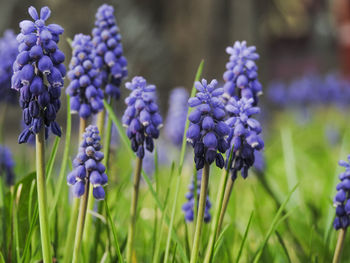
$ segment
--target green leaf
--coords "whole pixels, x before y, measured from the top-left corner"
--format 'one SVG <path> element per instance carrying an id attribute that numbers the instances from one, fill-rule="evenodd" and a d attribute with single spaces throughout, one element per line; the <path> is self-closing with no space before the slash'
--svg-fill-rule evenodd
<path id="1" fill-rule="evenodd" d="M 240 258 L 242 254 L 243 248 L 245 244 L 250 228 L 250 227 L 252 220 L 254 212 L 252 211 L 250 215 L 250 218 L 249 218 L 247 226 L 245 230 L 241 244 L 239 250 L 236 261 L 236 263 L 239 263 Z"/>
<path id="2" fill-rule="evenodd" d="M 170 240 L 171 234 L 173 230 L 173 226 L 175 215 L 177 203 L 179 192 L 181 181 L 181 177 L 183 166 L 186 149 L 186 133 L 189 126 L 189 122 L 188 117 L 191 111 L 190 108 L 187 113 L 186 120 L 185 128 L 182 142 L 182 146 L 180 156 L 179 166 L 177 179 L 175 195 L 172 211 L 170 222 L 168 235 L 167 242 L 164 259 L 164 263 L 168 262 L 169 253 L 170 249 Z M 199 80 L 202 73 L 203 68 L 204 64 L 204 60 L 202 60 L 197 70 L 197 72 L 195 78 L 195 82 Z M 193 85 L 191 93 L 191 97 L 194 97 L 196 93 L 196 89 L 194 85 Z M 186 256 L 187 262 L 188 260 Z"/>
<path id="3" fill-rule="evenodd" d="M 282 247 L 284 251 L 284 253 L 285 253 L 289 263 L 292 263 L 291 259 L 285 244 L 282 237 L 279 233 L 280 232 L 276 231 L 276 235 L 280 244 Z"/>
<path id="4" fill-rule="evenodd" d="M 297 189 L 298 185 L 299 184 L 296 184 L 289 193 L 287 197 L 278 210 L 273 220 L 265 237 L 262 244 L 261 245 L 255 255 L 254 260 L 253 262 L 255 263 L 259 262 L 260 259 L 264 249 L 270 237 L 275 230 L 278 224 L 278 222 L 287 204 L 295 190 Z"/>
<path id="5" fill-rule="evenodd" d="M 110 211 L 108 205 L 107 201 L 105 199 L 105 205 L 108 218 L 109 224 L 112 229 L 112 233 L 113 233 L 115 249 L 116 249 L 119 261 L 120 262 L 124 262 L 123 258 L 121 254 L 119 245 L 117 235 L 117 231 L 112 219 Z"/>

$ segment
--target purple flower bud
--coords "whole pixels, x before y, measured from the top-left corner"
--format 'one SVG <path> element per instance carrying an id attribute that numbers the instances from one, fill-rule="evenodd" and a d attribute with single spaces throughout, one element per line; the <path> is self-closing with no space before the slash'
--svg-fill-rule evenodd
<path id="1" fill-rule="evenodd" d="M 93 190 L 93 195 L 96 200 L 103 200 L 105 197 L 105 192 L 103 188 L 104 187 L 98 186 L 96 187 L 94 187 Z"/>

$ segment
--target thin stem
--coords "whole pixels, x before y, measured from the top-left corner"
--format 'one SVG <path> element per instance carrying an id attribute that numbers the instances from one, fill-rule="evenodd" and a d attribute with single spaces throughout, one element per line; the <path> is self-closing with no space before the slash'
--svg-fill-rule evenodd
<path id="1" fill-rule="evenodd" d="M 105 136 L 104 143 L 104 162 L 106 169 L 107 171 L 108 169 L 109 164 L 110 148 L 111 139 L 112 127 L 112 120 L 109 115 L 108 113 L 107 116 L 107 122 L 106 131 L 104 135 Z M 110 101 L 110 106 L 113 107 L 113 100 Z"/>
<path id="2" fill-rule="evenodd" d="M 83 236 L 84 228 L 85 221 L 87 208 L 89 195 L 89 186 L 90 184 L 88 179 L 87 178 L 85 185 L 85 191 L 83 195 L 80 200 L 79 216 L 78 217 L 77 228 L 75 238 L 74 248 L 73 257 L 73 261 L 71 262 L 75 263 L 79 262 L 79 256 L 81 241 Z"/>
<path id="3" fill-rule="evenodd" d="M 225 169 L 223 169 L 223 170 L 220 182 L 218 194 L 217 193 L 216 207 L 214 219 L 211 226 L 211 233 L 208 246 L 207 248 L 204 263 L 209 263 L 211 260 L 216 239 L 216 235 L 219 223 L 219 221 L 220 213 L 224 197 L 224 195 L 229 173 L 229 171 Z"/>
<path id="4" fill-rule="evenodd" d="M 199 247 L 200 246 L 201 234 L 202 229 L 205 210 L 207 196 L 207 192 L 209 177 L 209 171 L 210 167 L 208 163 L 205 163 L 203 170 L 203 174 L 202 175 L 200 192 L 199 201 L 198 213 L 195 233 L 193 246 L 190 263 L 197 263 L 198 261 Z"/>
<path id="5" fill-rule="evenodd" d="M 45 160 L 44 156 L 45 152 L 44 146 L 45 134 L 44 128 L 42 127 L 39 132 L 36 136 L 36 164 L 37 186 L 38 200 L 39 216 L 40 228 L 42 249 L 43 259 L 44 263 L 52 262 L 51 249 L 49 231 L 49 225 L 47 207 L 46 185 L 45 174 Z"/>
<path id="6" fill-rule="evenodd" d="M 139 185 L 142 167 L 142 159 L 138 157 L 136 159 L 136 167 L 134 177 L 133 189 L 132 202 L 130 213 L 130 220 L 128 232 L 127 247 L 127 263 L 132 263 L 133 245 L 134 237 L 136 221 L 137 207 L 138 196 L 139 190 Z"/>
<path id="7" fill-rule="evenodd" d="M 340 228 L 338 238 L 336 246 L 332 263 L 336 263 L 340 262 L 342 250 L 344 245 L 344 242 L 346 234 L 346 229 Z"/>
<path id="8" fill-rule="evenodd" d="M 70 262 L 73 250 L 73 246 L 75 238 L 75 230 L 77 225 L 77 221 L 79 209 L 79 199 L 75 198 L 74 199 L 70 221 L 68 228 L 68 235 L 66 244 L 65 249 L 64 259 L 63 262 L 66 263 Z M 80 118 L 79 127 L 79 145 L 83 139 L 83 134 L 85 131 L 87 124 L 87 123 L 86 119 L 82 118 Z"/>
<path id="9" fill-rule="evenodd" d="M 219 219 L 218 225 L 216 231 L 215 240 L 219 236 L 222 226 L 223 221 L 226 211 L 230 198 L 234 183 L 234 182 L 235 181 L 230 178 L 227 183 L 226 185 L 224 197 L 220 214 Z"/>
<path id="10" fill-rule="evenodd" d="M 100 133 L 101 138 L 101 142 L 104 135 L 105 118 L 106 112 L 104 107 L 103 110 L 100 112 L 99 113 L 97 117 L 97 126 Z"/>

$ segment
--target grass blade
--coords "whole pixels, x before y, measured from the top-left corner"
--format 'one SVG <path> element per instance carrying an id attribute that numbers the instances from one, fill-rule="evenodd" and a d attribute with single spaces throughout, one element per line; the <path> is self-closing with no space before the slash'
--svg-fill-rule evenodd
<path id="1" fill-rule="evenodd" d="M 114 239 L 114 241 L 115 249 L 116 249 L 119 261 L 120 262 L 124 262 L 123 258 L 121 254 L 120 248 L 117 237 L 117 231 L 112 219 L 110 211 L 108 205 L 107 200 L 105 200 L 105 205 L 108 218 L 108 220 L 110 224 L 112 231 Z"/>
<path id="2" fill-rule="evenodd" d="M 245 230 L 244 234 L 239 250 L 236 261 L 236 263 L 239 263 L 240 258 L 242 254 L 243 248 L 245 244 L 250 228 L 253 216 L 253 210 L 250 215 L 250 218 L 249 218 L 247 226 Z"/>
<path id="3" fill-rule="evenodd" d="M 48 182 L 50 180 L 54 164 L 57 153 L 58 148 L 60 140 L 60 137 L 56 136 L 55 135 L 55 139 L 53 147 L 51 152 L 50 157 L 47 163 L 46 170 L 46 181 Z"/>
<path id="4" fill-rule="evenodd" d="M 186 120 L 186 121 L 183 138 L 182 142 L 182 146 L 180 156 L 179 166 L 177 179 L 175 195 L 170 222 L 169 229 L 164 259 L 164 263 L 168 262 L 169 253 L 170 249 L 170 236 L 172 229 L 173 231 L 173 226 L 176 209 L 180 186 L 181 181 L 181 177 L 184 160 L 186 149 L 186 133 L 189 126 L 189 122 L 188 117 L 191 111 L 189 108 L 187 113 Z M 203 60 L 202 60 L 197 70 L 197 72 L 195 78 L 195 82 L 199 80 L 203 70 L 204 62 Z M 191 93 L 191 97 L 195 97 L 196 91 L 195 86 L 193 85 Z"/>
<path id="5" fill-rule="evenodd" d="M 292 195 L 297 188 L 298 186 L 298 184 L 297 183 L 289 193 L 287 197 L 278 210 L 273 220 L 265 237 L 263 242 L 258 250 L 255 255 L 254 260 L 253 262 L 255 263 L 259 262 L 260 258 L 262 255 L 264 249 L 270 237 L 275 230 L 281 215 L 282 215 L 283 211 L 285 208 Z"/>
<path id="6" fill-rule="evenodd" d="M 278 231 L 276 231 L 276 235 L 278 239 L 278 240 L 282 247 L 287 258 L 289 263 L 292 263 L 291 259 L 285 244 L 281 235 L 280 235 Z"/>

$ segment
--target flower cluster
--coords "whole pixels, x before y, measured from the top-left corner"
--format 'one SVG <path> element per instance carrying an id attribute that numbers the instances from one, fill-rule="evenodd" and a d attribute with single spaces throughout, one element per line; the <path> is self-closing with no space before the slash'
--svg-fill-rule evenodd
<path id="1" fill-rule="evenodd" d="M 7 185 L 13 185 L 14 183 L 15 175 L 13 170 L 15 163 L 14 165 L 14 160 L 13 160 L 11 151 L 6 147 L 4 146 L 0 146 L 0 175 L 4 174 L 6 178 L 5 179 Z"/>
<path id="2" fill-rule="evenodd" d="M 121 37 L 114 15 L 114 7 L 104 4 L 98 8 L 96 15 L 95 27 L 92 31 L 93 39 L 92 41 L 94 45 L 96 53 L 95 64 L 100 71 L 101 72 L 103 81 L 106 85 L 105 90 L 106 94 L 117 100 L 120 96 L 120 88 L 122 81 L 127 75 L 127 61 L 123 54 L 123 50 L 121 42 Z"/>
<path id="3" fill-rule="evenodd" d="M 20 23 L 21 32 L 17 37 L 19 44 L 18 49 L 19 53 L 13 65 L 12 88 L 20 92 L 20 105 L 23 110 L 23 119 L 27 127 L 23 130 L 18 139 L 19 143 L 25 143 L 31 134 L 37 134 L 43 126 L 51 127 L 51 131 L 57 136 L 61 136 L 61 130 L 59 126 L 55 121 L 57 113 L 61 105 L 60 98 L 63 81 L 66 71 L 64 64 L 65 56 L 58 48 L 59 37 L 63 32 L 63 28 L 56 24 L 45 25 L 45 21 L 49 18 L 51 12 L 48 7 L 43 7 L 40 12 L 40 18 L 35 7 L 30 7 L 28 11 L 34 22 L 29 20 L 25 20 Z"/>
<path id="4" fill-rule="evenodd" d="M 254 98 L 254 105 L 256 105 L 258 97 L 262 92 L 262 87 L 258 79 L 257 66 L 255 62 L 259 57 L 259 56 L 256 52 L 255 46 L 247 46 L 246 41 L 241 41 L 243 42 L 236 41 L 232 47 L 227 47 L 226 51 L 230 56 L 229 61 L 226 65 L 226 70 L 223 76 L 225 82 L 224 87 L 224 93 L 223 97 L 227 99 L 231 97 L 235 97 L 242 98 L 240 97 L 250 98 Z"/>
<path id="5" fill-rule="evenodd" d="M 182 206 L 182 209 L 184 213 L 186 221 L 191 223 L 194 219 L 194 210 L 195 200 L 194 195 L 195 183 L 193 179 L 192 180 L 192 181 L 188 188 L 190 190 L 189 191 L 186 195 L 187 202 Z M 204 222 L 206 223 L 210 222 L 211 218 L 210 212 L 211 204 L 210 200 L 209 199 L 209 195 L 208 193 L 206 200 L 204 216 Z M 197 206 L 198 206 L 200 195 L 201 180 L 202 176 L 201 170 L 200 169 L 197 173 L 197 188 L 196 192 L 197 196 Z"/>
<path id="6" fill-rule="evenodd" d="M 101 148 L 100 140 L 101 140 L 97 126 L 91 125 L 86 128 L 84 135 L 83 136 L 83 140 L 79 148 L 79 152 L 73 162 L 74 170 L 68 174 L 67 179 L 67 183 L 73 187 L 73 192 L 76 197 L 81 197 L 85 192 L 85 187 L 86 183 L 91 183 L 93 187 L 93 195 L 95 199 L 100 200 L 105 199 L 105 192 L 103 186 L 107 184 L 108 180 L 107 176 L 105 173 L 105 167 L 101 162 L 105 155 L 100 151 L 102 147 Z"/>
<path id="7" fill-rule="evenodd" d="M 195 108 L 189 116 L 190 125 L 186 135 L 188 140 L 194 148 L 196 169 L 198 170 L 204 167 L 206 161 L 209 165 L 215 160 L 218 167 L 222 168 L 224 165 L 224 160 L 221 153 L 225 153 L 229 147 L 227 139 L 230 130 L 228 126 L 224 121 L 225 115 L 226 115 L 223 103 L 220 97 L 223 93 L 223 88 L 217 88 L 217 81 L 213 79 L 209 85 L 204 78 L 201 82 L 196 82 L 195 87 L 198 91 L 195 97 L 189 99 L 188 103 L 190 107 Z"/>
<path id="8" fill-rule="evenodd" d="M 90 36 L 80 34 L 76 34 L 72 43 L 73 54 L 67 75 L 71 82 L 67 88 L 67 92 L 71 97 L 71 108 L 72 112 L 78 112 L 80 117 L 86 119 L 92 115 L 90 114 L 95 114 L 103 109 L 103 92 L 101 89 L 102 82 L 98 70 L 94 64 L 94 51 Z"/>
<path id="9" fill-rule="evenodd" d="M 156 87 L 153 85 L 147 85 L 146 80 L 142 77 L 134 77 L 131 82 L 127 82 L 125 86 L 131 91 L 130 95 L 125 100 L 127 107 L 122 119 L 123 124 L 127 129 L 127 135 L 131 141 L 132 150 L 136 153 L 139 158 L 143 158 L 145 153 L 144 150 L 144 144 L 148 151 L 152 152 L 154 147 L 153 139 L 159 138 L 159 130 L 162 126 L 162 118 L 159 113 L 157 104 L 155 102 L 155 91 Z"/>
<path id="10" fill-rule="evenodd" d="M 0 101 L 5 101 L 11 103 L 15 103 L 17 99 L 17 94 L 15 90 L 10 89 L 11 85 L 11 79 L 13 72 L 12 66 L 18 54 L 18 43 L 15 35 L 12 30 L 6 30 L 2 38 L 0 38 Z"/>
<path id="11" fill-rule="evenodd" d="M 336 186 L 337 193 L 334 199 L 334 205 L 336 208 L 336 216 L 333 225 L 336 230 L 341 229 L 341 228 L 346 229 L 350 224 L 350 163 L 344 161 L 339 161 L 339 165 L 345 168 L 345 172 L 344 172 L 339 175 L 339 179 L 342 181 Z M 350 162 L 350 155 L 348 155 L 348 161 Z"/>
<path id="12" fill-rule="evenodd" d="M 254 152 L 261 150 L 264 146 L 263 140 L 259 136 L 262 130 L 259 122 L 251 117 L 252 115 L 260 112 L 260 108 L 252 106 L 254 101 L 253 98 L 248 99 L 242 98 L 238 100 L 232 96 L 226 106 L 226 110 L 229 116 L 226 122 L 231 129 L 229 137 L 230 145 L 233 149 L 235 160 L 232 168 L 232 181 L 236 178 L 238 170 L 245 179 L 248 175 L 248 169 L 254 164 L 255 158 Z"/>
<path id="13" fill-rule="evenodd" d="M 183 88 L 176 88 L 171 92 L 169 102 L 169 108 L 165 124 L 165 132 L 166 136 L 170 139 L 173 144 L 177 146 L 181 145 L 184 133 L 185 126 L 188 108 L 187 104 L 189 97 L 187 90 Z"/>

